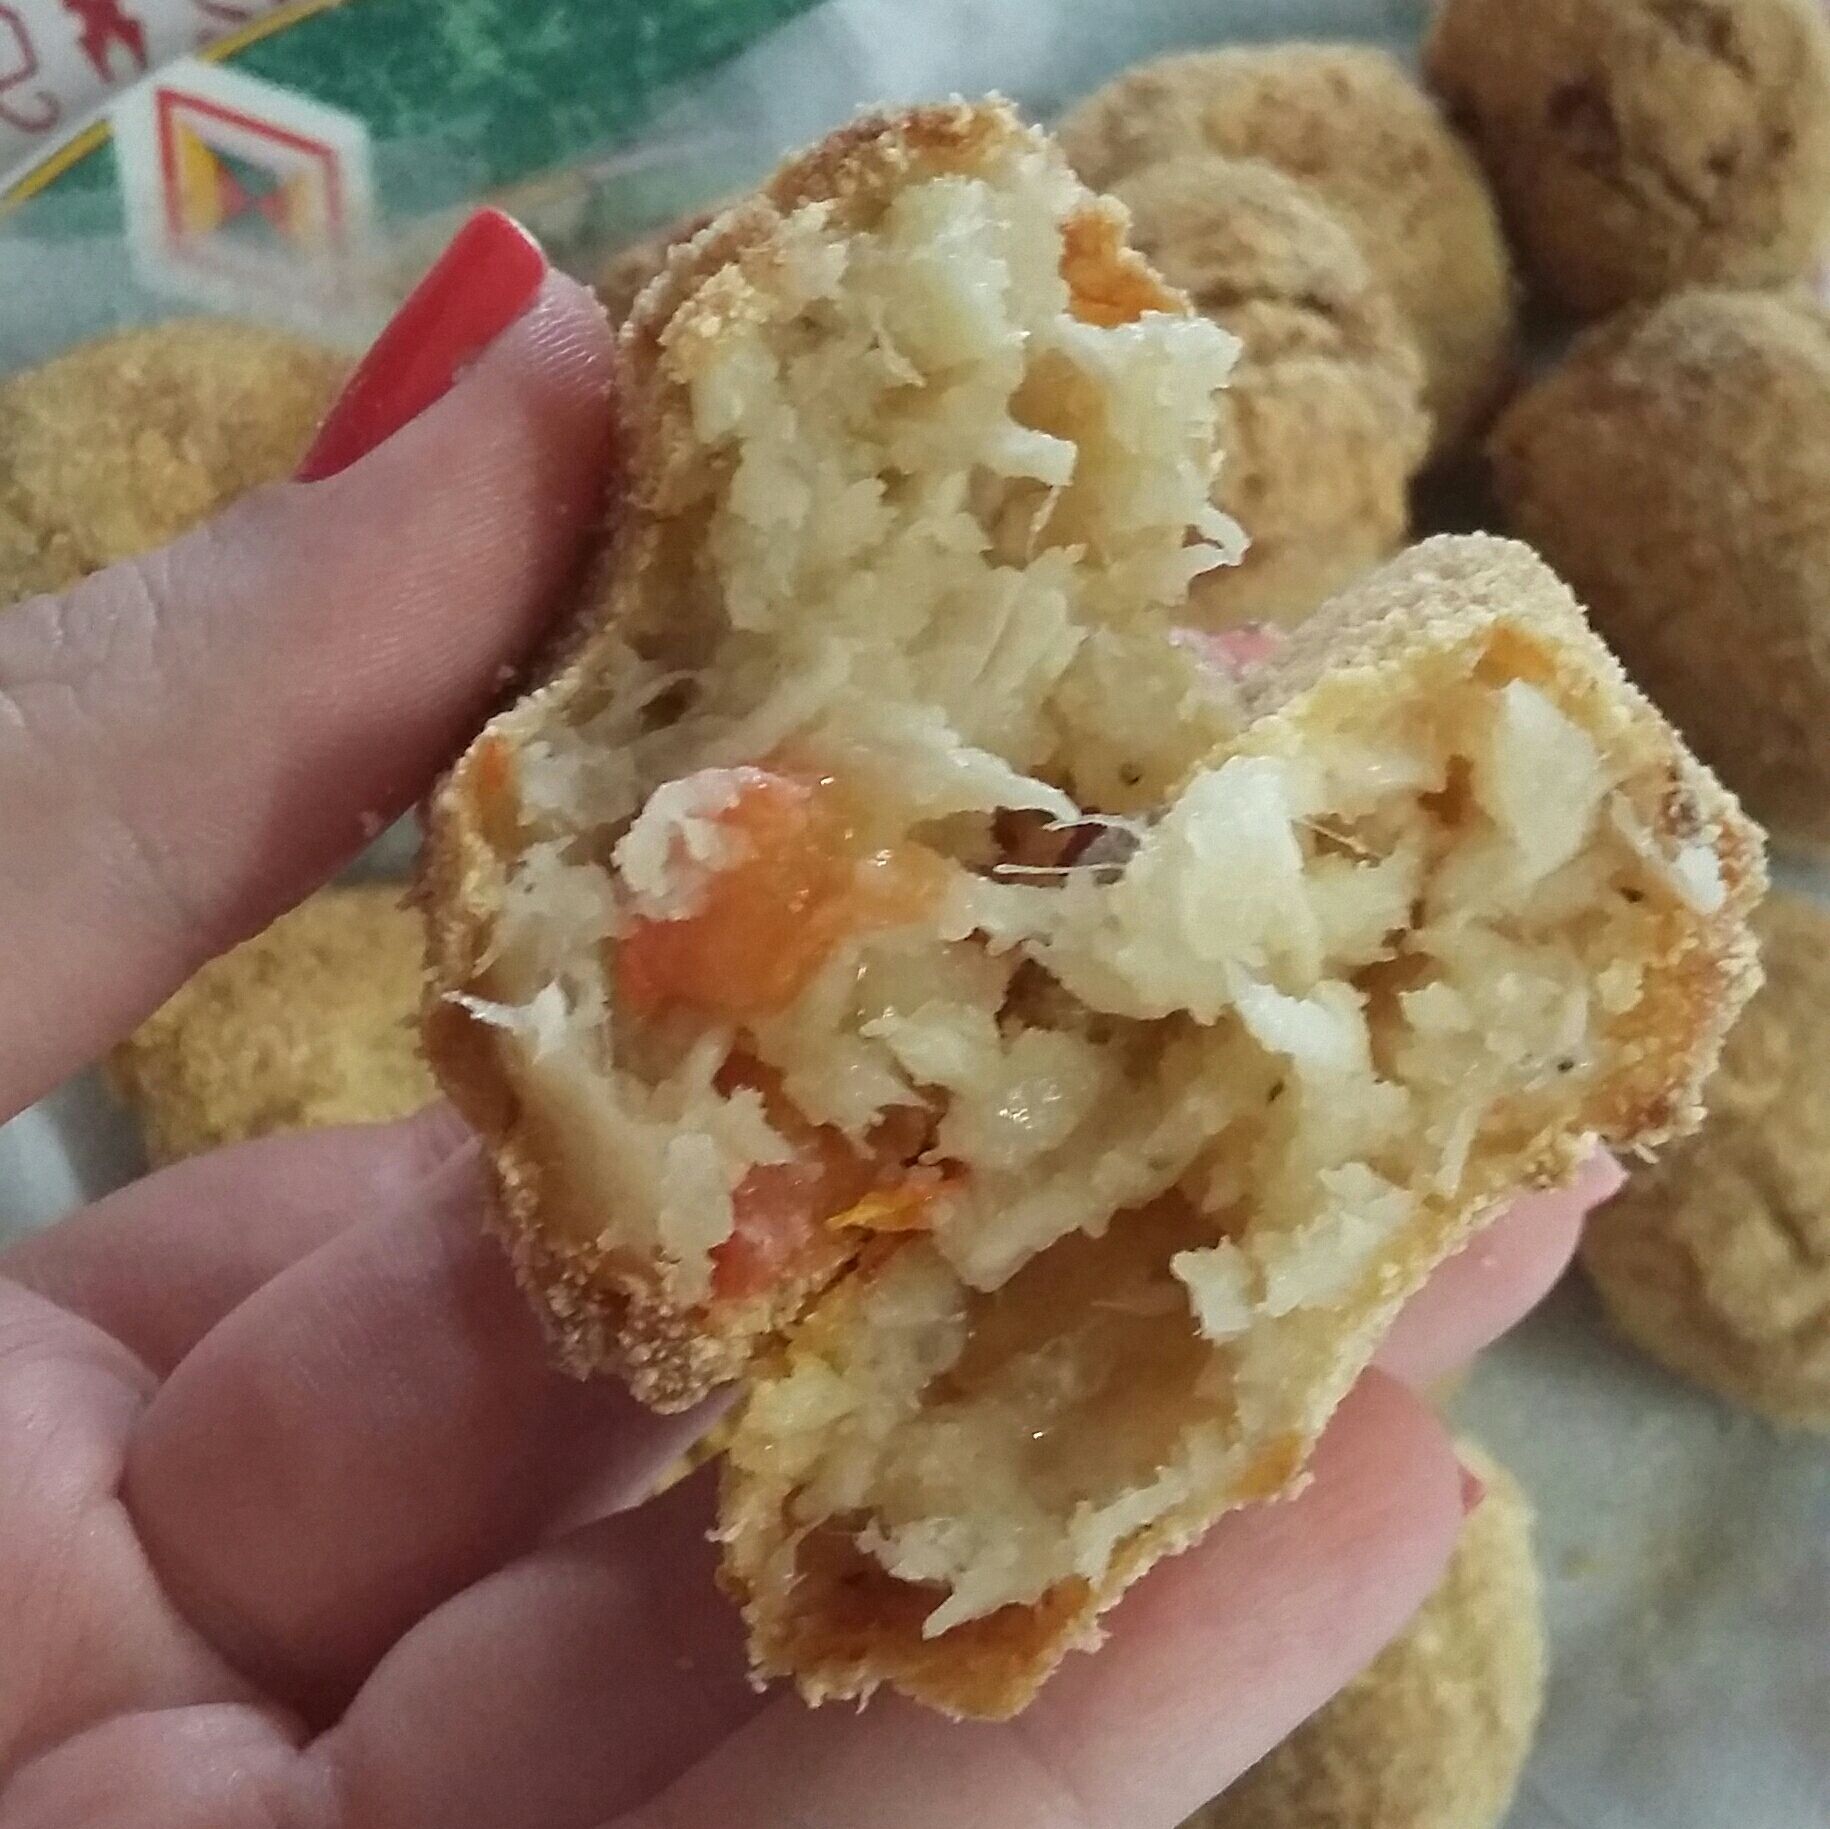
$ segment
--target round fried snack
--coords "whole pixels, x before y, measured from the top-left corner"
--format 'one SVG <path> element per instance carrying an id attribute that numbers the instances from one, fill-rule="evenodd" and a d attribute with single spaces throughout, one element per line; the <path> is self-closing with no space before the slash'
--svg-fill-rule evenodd
<path id="1" fill-rule="evenodd" d="M 674 253 L 621 332 L 623 473 L 574 650 L 557 675 L 491 721 L 434 796 L 421 886 L 433 939 L 425 1039 L 442 1081 L 487 1142 L 516 1265 L 571 1365 L 619 1370 L 655 1408 L 682 1409 L 728 1376 L 749 1382 L 725 1455 L 718 1535 L 758 1676 L 792 1676 L 810 1699 L 858 1697 L 885 1683 L 950 1713 L 1016 1712 L 1131 1581 L 1232 1507 L 1284 1492 L 1408 1292 L 1520 1188 L 1564 1181 L 1602 1137 L 1626 1148 L 1689 1128 L 1722 1031 L 1756 981 L 1744 916 L 1762 881 L 1758 836 L 1620 672 L 1565 590 L 1525 548 L 1493 540 L 1431 541 L 1330 601 L 1242 679 L 1211 665 L 1182 623 L 1190 580 L 1237 556 L 1237 527 L 1213 506 L 1235 343 L 1125 245 L 1123 208 L 1082 188 L 1051 144 L 995 100 L 862 118 L 784 167 L 759 194 Z"/>
<path id="2" fill-rule="evenodd" d="M 1442 1583 L 1407 1628 L 1360 1677 L 1221 1796 L 1191 1818 L 1184 1829 L 1496 1829 L 1508 1809 L 1542 1709 L 1546 1661 L 1539 1579 L 1531 1544 L 1532 1509 L 1512 1475 L 1465 1441 L 1457 1453 L 1485 1484 L 1485 1496 L 1469 1518 Z"/>
<path id="3" fill-rule="evenodd" d="M 226 320 L 192 318 L 103 336 L 0 382 L 0 605 L 38 591 L 60 590 L 96 569 L 163 544 L 252 487 L 284 477 L 295 466 L 348 366 L 342 356 L 284 333 Z"/>
<path id="4" fill-rule="evenodd" d="M 1758 286 L 1798 278 L 1809 270 L 1830 221 L 1830 33 L 1814 0 L 1444 0 L 1425 53 L 1430 78 L 1478 141 L 1521 251 L 1548 293 L 1579 314 L 1597 314 L 1695 282 Z"/>
<path id="5" fill-rule="evenodd" d="M 1196 579 L 1190 601 L 1208 626 L 1298 621 L 1339 588 L 1395 551 L 1407 535 L 1409 482 L 1425 455 L 1430 425 L 1421 403 L 1422 361 L 1410 330 L 1353 237 L 1308 188 L 1264 162 L 1192 153 L 1141 169 L 1111 187 L 1131 213 L 1133 243 L 1198 309 L 1242 340 L 1243 352 L 1226 395 L 1231 417 L 1217 501 L 1244 526 L 1251 543 L 1241 564 Z"/>
<path id="6" fill-rule="evenodd" d="M 204 968 L 110 1056 L 111 1084 L 140 1119 L 149 1157 L 156 1165 L 274 1132 L 404 1117 L 431 1103 L 437 1089 L 418 1048 L 417 1022 L 424 934 L 395 884 L 323 890 L 260 934 Z"/>
<path id="7" fill-rule="evenodd" d="M 1822 510 L 1830 479 L 1830 311 L 1805 297 L 1697 290 L 1630 313 L 1582 338 L 1566 361 L 1509 408 L 1490 443 L 1496 492 L 1515 530 L 1536 545 L 1588 603 L 1598 628 L 1642 685 L 1777 837 L 1815 850 L 1830 846 L 1830 520 Z"/>
<path id="8" fill-rule="evenodd" d="M 1776 891 L 1756 918 L 1768 981 L 1731 1035 L 1711 1089 L 1712 1114 L 1702 1133 L 1636 1173 L 1625 1190 L 1591 1219 L 1582 1250 L 1583 1263 L 1615 1322 L 1633 1341 L 1669 1368 L 1783 1424 L 1830 1432 L 1830 1083 L 1823 1066 L 1830 1044 L 1830 911 L 1799 895 Z"/>
<path id="9" fill-rule="evenodd" d="M 1367 46 L 1296 44 L 1181 54 L 1141 66 L 1115 79 L 1064 117 L 1058 129 L 1070 159 L 1087 183 L 1107 189 L 1149 164 L 1195 150 L 1266 161 L 1310 186 L 1359 238 L 1364 255 L 1408 319 L 1421 347 L 1426 371 L 1425 402 L 1434 422 L 1436 452 L 1451 453 L 1480 431 L 1511 381 L 1516 335 L 1515 285 L 1498 215 L 1477 162 L 1396 58 Z"/>

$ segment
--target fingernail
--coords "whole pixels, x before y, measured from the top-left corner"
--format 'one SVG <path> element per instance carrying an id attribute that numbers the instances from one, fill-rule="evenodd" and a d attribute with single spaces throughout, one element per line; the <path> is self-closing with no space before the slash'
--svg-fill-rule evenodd
<path id="1" fill-rule="evenodd" d="M 1486 1483 L 1464 1462 L 1459 1462 L 1460 1489 L 1461 1505 L 1464 1517 L 1471 1515 L 1480 1505 L 1486 1496 Z"/>
<path id="2" fill-rule="evenodd" d="M 308 483 L 337 474 L 380 445 L 445 395 L 461 371 L 525 311 L 549 270 L 542 250 L 526 230 L 502 211 L 486 208 L 470 218 L 386 326 L 332 406 L 295 476 Z"/>

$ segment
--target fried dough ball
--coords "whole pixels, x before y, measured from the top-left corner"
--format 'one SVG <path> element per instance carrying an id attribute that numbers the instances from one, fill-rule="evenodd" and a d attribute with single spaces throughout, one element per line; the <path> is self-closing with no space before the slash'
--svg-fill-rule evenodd
<path id="1" fill-rule="evenodd" d="M 1711 1090 L 1711 1114 L 1701 1134 L 1636 1173 L 1622 1194 L 1591 1218 L 1582 1250 L 1583 1264 L 1614 1321 L 1626 1335 L 1665 1366 L 1783 1424 L 1830 1432 L 1830 1080 L 1823 1067 L 1830 1050 L 1830 910 L 1798 894 L 1775 891 L 1755 917 L 1768 980 L 1731 1035 Z"/>
<path id="2" fill-rule="evenodd" d="M 1434 419 L 1436 452 L 1453 452 L 1481 429 L 1511 381 L 1516 335 L 1515 284 L 1498 214 L 1476 161 L 1398 60 L 1365 45 L 1293 44 L 1181 54 L 1137 67 L 1096 92 L 1060 122 L 1060 137 L 1084 180 L 1106 189 L 1148 164 L 1195 150 L 1263 160 L 1310 186 L 1359 238 L 1366 258 L 1412 325 L 1426 362 L 1425 403 Z"/>
<path id="3" fill-rule="evenodd" d="M 0 605 L 38 591 L 61 590 L 96 569 L 165 543 L 247 490 L 293 470 L 348 366 L 342 356 L 284 333 L 228 320 L 186 318 L 97 338 L 0 382 Z"/>
<path id="4" fill-rule="evenodd" d="M 1544 288 L 1566 307 L 1591 316 L 1692 283 L 1763 285 L 1799 278 L 1811 267 L 1830 218 L 1830 32 L 1814 0 L 1444 0 L 1425 53 L 1431 79 L 1477 139 L 1521 250 Z"/>
<path id="5" fill-rule="evenodd" d="M 1407 325 L 1351 234 L 1305 186 L 1264 162 L 1192 153 L 1141 169 L 1112 186 L 1132 215 L 1132 241 L 1163 275 L 1245 345 L 1226 397 L 1232 420 L 1218 498 L 1252 540 L 1242 564 L 1197 579 L 1191 598 L 1199 619 L 1215 628 L 1245 622 L 1292 623 L 1401 546 L 1408 530 L 1408 483 L 1423 459 L 1430 425 L 1421 404 L 1422 361 Z"/>
<path id="6" fill-rule="evenodd" d="M 1407 1628 L 1356 1681 L 1186 1825 L 1184 1829 L 1496 1829 L 1507 1811 L 1534 1734 L 1543 1698 L 1545 1651 L 1538 1575 L 1531 1544 L 1532 1509 L 1510 1473 L 1464 1442 L 1457 1452 L 1486 1485 L 1486 1496 L 1470 1516 L 1442 1583 Z"/>
<path id="7" fill-rule="evenodd" d="M 1830 311 L 1804 296 L 1695 290 L 1629 313 L 1581 338 L 1569 358 L 1510 408 L 1491 444 L 1496 492 L 1515 529 L 1536 545 L 1588 603 L 1595 624 L 1638 681 L 1777 837 L 1815 850 L 1830 847 L 1830 515 Z"/>
<path id="8" fill-rule="evenodd" d="M 110 1081 L 140 1119 L 150 1158 L 156 1165 L 270 1133 L 407 1116 L 431 1102 L 437 1090 L 419 1051 L 417 1029 L 423 938 L 419 918 L 404 906 L 399 885 L 375 884 L 322 891 L 241 946 L 205 967 L 109 1057 Z"/>

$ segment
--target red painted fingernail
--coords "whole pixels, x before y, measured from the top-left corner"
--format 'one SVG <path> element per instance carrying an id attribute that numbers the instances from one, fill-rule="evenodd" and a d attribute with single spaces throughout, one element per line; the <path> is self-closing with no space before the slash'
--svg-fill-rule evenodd
<path id="1" fill-rule="evenodd" d="M 1459 1463 L 1461 1506 L 1465 1517 L 1471 1515 L 1485 1499 L 1487 1489 L 1484 1481 L 1464 1463 Z"/>
<path id="2" fill-rule="evenodd" d="M 332 406 L 296 474 L 299 481 L 313 482 L 339 473 L 398 431 L 448 392 L 460 371 L 524 312 L 548 271 L 543 251 L 523 227 L 501 211 L 486 209 L 472 215 L 387 325 Z"/>

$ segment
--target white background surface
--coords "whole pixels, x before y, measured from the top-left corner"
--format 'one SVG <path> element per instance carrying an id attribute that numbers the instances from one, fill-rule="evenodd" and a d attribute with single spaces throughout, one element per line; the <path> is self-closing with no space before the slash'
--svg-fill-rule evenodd
<path id="1" fill-rule="evenodd" d="M 1666 1377 L 1610 1337 L 1587 1290 L 1573 1281 L 1528 1326 L 1490 1355 L 1456 1405 L 1456 1417 L 1518 1473 L 1536 1501 L 1554 1657 L 1546 1720 L 1510 1829 L 1830 1829 L 1830 1443 L 1779 1435 Z M 756 167 L 868 100 L 1001 87 L 1043 113 L 1137 54 L 1234 35 L 1349 34 L 1401 45 L 1414 36 L 1422 1 L 1231 0 L 836 0 L 725 71 L 657 123 L 656 134 L 690 145 L 694 133 L 741 137 Z M 91 1076 L 0 1130 L 0 1231 L 41 1223 L 131 1174 L 138 1154 L 130 1130 Z"/>

